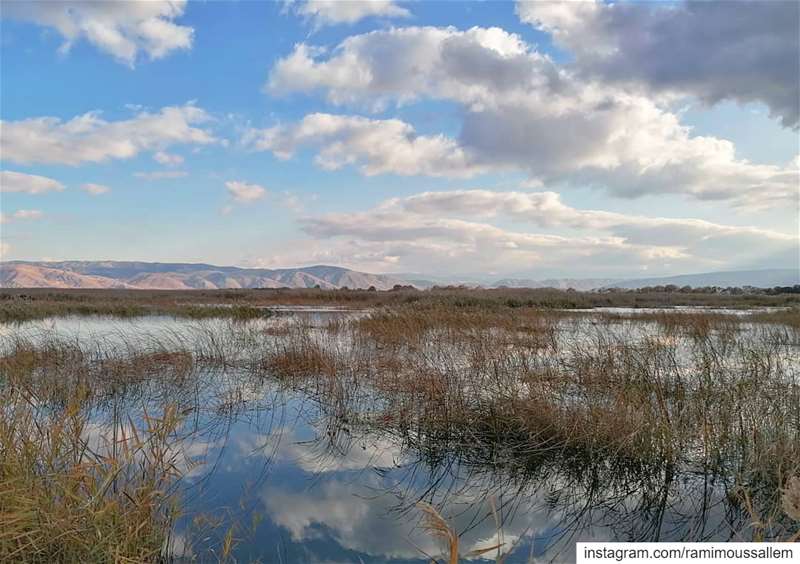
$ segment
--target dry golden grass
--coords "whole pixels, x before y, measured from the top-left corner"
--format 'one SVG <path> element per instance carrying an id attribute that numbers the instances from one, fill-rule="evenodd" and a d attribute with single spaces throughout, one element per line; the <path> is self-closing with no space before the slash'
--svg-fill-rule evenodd
<path id="1" fill-rule="evenodd" d="M 6 384 L 2 392 L 3 408 L 0 412 L 0 560 L 23 562 L 152 562 L 160 559 L 176 510 L 169 486 L 179 474 L 169 445 L 180 418 L 174 409 L 166 408 L 160 417 L 147 417 L 141 429 L 131 425 L 122 427 L 122 436 L 113 444 L 98 445 L 92 425 L 82 413 L 81 403 L 89 392 L 85 389 L 75 389 L 64 411 L 47 416 L 35 412 L 37 400 L 20 389 Z"/>
<path id="2" fill-rule="evenodd" d="M 97 363 L 97 369 L 108 377 L 116 379 L 125 379 L 135 375 L 142 377 L 156 376 L 174 378 L 182 378 L 188 376 L 193 370 L 195 365 L 193 355 L 186 351 L 164 352 L 146 352 L 141 354 L 117 358 L 104 359 Z"/>

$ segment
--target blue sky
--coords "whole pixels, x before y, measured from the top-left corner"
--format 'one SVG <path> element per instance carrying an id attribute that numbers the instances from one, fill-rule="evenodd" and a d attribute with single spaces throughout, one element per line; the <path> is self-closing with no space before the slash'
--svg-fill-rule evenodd
<path id="1" fill-rule="evenodd" d="M 73 2 L 5 3 L 2 24 L 2 176 L 0 240 L 4 260 L 143 260 L 271 267 L 326 263 L 370 271 L 553 276 L 633 276 L 763 267 L 798 267 L 798 206 L 797 55 L 797 4 L 776 2 L 744 6 L 757 14 L 745 28 L 728 3 L 711 3 L 701 11 L 679 4 L 384 2 Z M 677 71 L 665 57 L 685 57 L 688 63 Z M 663 53 L 662 45 L 683 45 L 676 53 Z M 639 30 L 635 44 L 625 26 Z"/>

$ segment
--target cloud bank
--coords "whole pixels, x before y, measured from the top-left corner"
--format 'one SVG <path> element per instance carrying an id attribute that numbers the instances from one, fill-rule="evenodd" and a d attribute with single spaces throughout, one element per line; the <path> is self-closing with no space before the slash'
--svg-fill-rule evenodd
<path id="1" fill-rule="evenodd" d="M 22 164 L 60 164 L 76 166 L 85 163 L 131 158 L 144 151 L 160 151 L 169 146 L 179 144 L 207 145 L 216 141 L 210 132 L 199 126 L 211 120 L 210 116 L 202 109 L 191 104 L 166 107 L 156 113 L 140 112 L 130 119 L 117 121 L 105 121 L 99 111 L 84 113 L 65 122 L 55 117 L 40 117 L 1 122 L 0 152 L 4 155 L 2 159 Z"/>
<path id="2" fill-rule="evenodd" d="M 311 263 L 326 259 L 372 271 L 431 271 L 468 272 L 471 264 L 475 270 L 504 272 L 539 271 L 573 272 L 577 263 L 586 272 L 605 276 L 630 274 L 631 265 L 654 272 L 713 270 L 747 264 L 761 257 L 796 254 L 800 248 L 797 236 L 753 227 L 721 224 L 702 220 L 653 217 L 580 209 L 565 204 L 556 192 L 499 192 L 484 190 L 458 190 L 445 192 L 427 192 L 404 198 L 393 198 L 368 211 L 308 216 L 302 219 L 303 229 L 311 239 L 297 244 L 297 255 L 275 257 L 272 262 Z"/>
<path id="3" fill-rule="evenodd" d="M 328 170 L 351 164 L 359 165 L 363 173 L 469 177 L 486 172 L 520 170 L 540 184 L 595 186 L 621 198 L 658 194 L 679 194 L 699 200 L 722 200 L 764 207 L 797 199 L 798 168 L 795 164 L 777 165 L 757 164 L 737 157 L 733 143 L 716 137 L 694 135 L 675 113 L 651 97 L 600 81 L 587 79 L 571 69 L 560 67 L 517 36 L 498 28 L 473 28 L 463 32 L 454 28 L 410 27 L 372 32 L 350 37 L 328 52 L 302 43 L 273 67 L 266 88 L 278 96 L 296 92 L 324 95 L 331 104 L 374 111 L 423 99 L 446 100 L 460 105 L 464 119 L 458 137 L 416 135 L 411 125 L 395 119 L 376 120 L 354 115 L 310 114 L 299 122 L 247 133 L 245 143 L 287 159 L 302 145 L 317 149 L 316 163 Z"/>
<path id="4" fill-rule="evenodd" d="M 652 2 L 606 2 L 590 0 L 575 2 L 549 2 L 521 1 L 517 3 L 517 12 L 521 20 L 552 35 L 557 44 L 575 56 L 575 68 L 583 75 L 605 81 L 642 87 L 649 92 L 694 96 L 709 105 L 725 100 L 764 103 L 784 126 L 797 128 L 800 121 L 800 66 L 796 57 L 800 50 L 800 4 L 793 0 L 747 1 L 731 2 L 720 0 L 682 2 L 677 4 Z"/>
<path id="5" fill-rule="evenodd" d="M 188 50 L 192 46 L 194 30 L 190 27 L 178 25 L 174 21 L 182 16 L 187 4 L 186 0 L 110 1 L 82 0 L 44 0 L 31 2 L 3 2 L 3 16 L 30 22 L 57 30 L 65 40 L 59 51 L 67 53 L 76 41 L 84 39 L 100 50 L 111 55 L 120 62 L 133 66 L 142 53 L 152 60 L 162 58 L 176 50 Z"/>

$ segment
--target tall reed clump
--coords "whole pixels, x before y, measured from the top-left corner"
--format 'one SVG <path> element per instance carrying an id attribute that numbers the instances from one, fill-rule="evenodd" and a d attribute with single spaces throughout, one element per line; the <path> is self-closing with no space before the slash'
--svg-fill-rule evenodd
<path id="1" fill-rule="evenodd" d="M 213 303 L 196 303 L 189 301 L 162 300 L 157 302 L 121 296 L 110 298 L 99 295 L 95 296 L 89 295 L 78 299 L 78 295 L 71 299 L 55 298 L 46 295 L 35 299 L 18 299 L 0 294 L 0 322 L 19 322 L 65 316 L 105 316 L 126 319 L 160 315 L 189 319 L 232 319 L 242 321 L 270 317 L 271 311 L 262 307 L 245 304 Z"/>
<path id="2" fill-rule="evenodd" d="M 102 425 L 89 419 L 84 406 L 92 393 L 86 383 L 77 383 L 65 397 L 66 403 L 60 407 L 47 404 L 5 363 L 0 381 L 0 561 L 31 562 L 154 562 L 163 557 L 171 525 L 178 512 L 172 487 L 180 474 L 178 454 L 172 445 L 181 418 L 174 407 L 166 406 L 158 417 L 146 415 L 136 424 L 131 420 Z"/>

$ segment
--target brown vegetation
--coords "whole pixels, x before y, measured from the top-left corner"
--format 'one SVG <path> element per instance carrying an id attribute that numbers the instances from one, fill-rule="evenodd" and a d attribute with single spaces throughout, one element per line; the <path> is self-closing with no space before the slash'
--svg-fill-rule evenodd
<path id="1" fill-rule="evenodd" d="M 321 402 L 339 422 L 396 437 L 435 465 L 451 455 L 494 470 L 505 466 L 518 479 L 555 472 L 582 490 L 580 504 L 602 497 L 620 481 L 630 481 L 652 503 L 701 474 L 724 486 L 730 514 L 744 516 L 735 527 L 739 538 L 770 539 L 796 537 L 797 478 L 800 473 L 800 382 L 797 374 L 798 310 L 737 316 L 714 313 L 594 314 L 479 304 L 449 305 L 444 301 L 420 301 L 380 308 L 368 316 L 318 327 L 276 318 L 265 324 L 209 322 L 165 340 L 132 336 L 121 344 L 82 343 L 52 334 L 37 341 L 15 336 L 3 339 L 0 370 L 0 558 L 28 557 L 30 561 L 151 561 L 161 556 L 169 526 L 177 511 L 171 491 L 180 471 L 172 448 L 181 415 L 191 411 L 198 368 L 217 367 L 257 380 L 273 378 Z M 148 382 L 155 382 L 164 405 L 159 416 L 121 423 L 122 438 L 101 445 L 88 440 L 88 408 Z M 458 535 L 424 506 L 429 521 L 458 552 Z M 245 404 L 241 393 L 220 398 L 220 415 Z"/>
<path id="2" fill-rule="evenodd" d="M 450 309 L 576 309 L 600 307 L 631 307 L 635 308 L 689 306 L 704 306 L 720 308 L 745 308 L 765 306 L 800 307 L 800 294 L 734 294 L 652 291 L 581 292 L 550 289 L 473 289 L 457 287 L 436 288 L 422 291 L 404 286 L 396 290 L 384 291 L 356 290 L 289 289 L 197 290 L 115 290 L 93 289 L 79 290 L 29 289 L 0 289 L 0 321 L 35 319 L 63 315 L 108 315 L 127 317 L 159 314 L 193 318 L 229 317 L 243 319 L 266 315 L 264 308 L 280 305 L 298 305 L 337 306 L 349 308 L 366 308 L 412 304 Z"/>
<path id="3" fill-rule="evenodd" d="M 37 407 L 38 399 L 26 385 L 6 382 L 2 392 L 2 411 L 0 415 L 0 560 L 23 562 L 152 562 L 160 559 L 177 511 L 170 488 L 178 474 L 175 457 L 170 447 L 180 418 L 174 408 L 166 407 L 159 415 L 146 418 L 141 428 L 123 424 L 113 443 L 100 442 L 81 405 L 90 392 L 78 386 L 66 395 L 67 403 L 62 409 L 46 415 Z"/>

